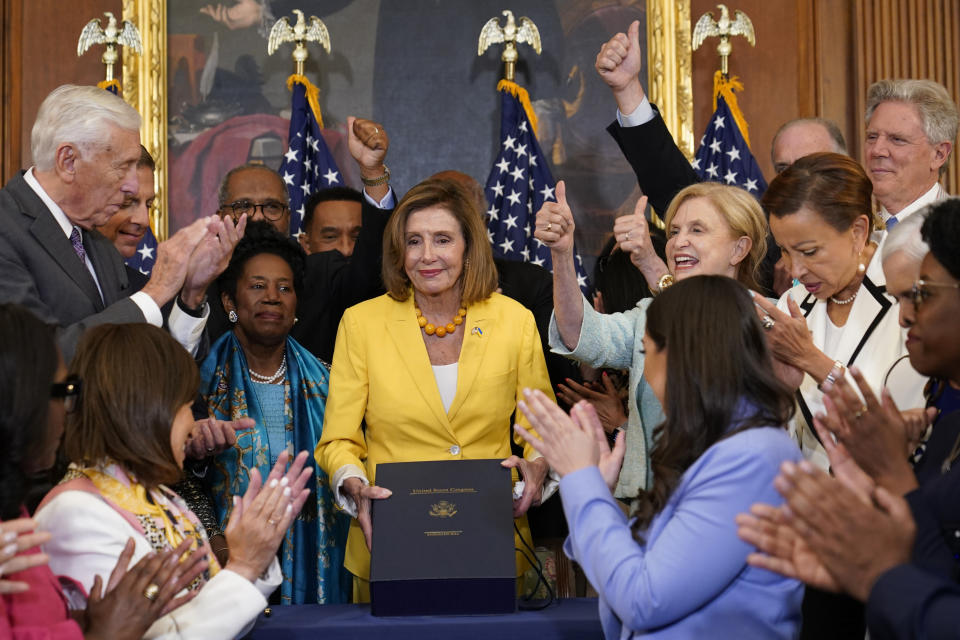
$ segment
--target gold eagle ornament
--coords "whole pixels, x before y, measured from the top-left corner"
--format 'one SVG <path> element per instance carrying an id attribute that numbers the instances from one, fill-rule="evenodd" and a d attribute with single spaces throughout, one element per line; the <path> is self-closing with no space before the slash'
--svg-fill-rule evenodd
<path id="1" fill-rule="evenodd" d="M 331 48 L 329 32 L 325 24 L 317 16 L 311 16 L 308 24 L 303 11 L 294 8 L 293 13 L 297 15 L 297 20 L 294 26 L 291 26 L 287 17 L 280 18 L 272 27 L 269 35 L 267 52 L 270 56 L 277 50 L 280 45 L 289 42 L 296 43 L 292 56 L 296 63 L 296 74 L 303 75 L 304 62 L 309 57 L 305 42 L 318 42 L 329 55 Z"/>
<path id="2" fill-rule="evenodd" d="M 506 25 L 501 28 L 498 17 L 491 18 L 482 28 L 478 44 L 478 56 L 482 56 L 491 44 L 506 43 L 500 59 L 505 63 L 505 79 L 512 82 L 515 74 L 515 66 L 518 59 L 517 43 L 529 44 L 537 54 L 541 54 L 542 49 L 540 33 L 536 25 L 526 16 L 520 17 L 518 25 L 511 10 L 503 10 L 502 15 L 506 16 Z"/>
<path id="3" fill-rule="evenodd" d="M 729 39 L 733 36 L 744 36 L 751 46 L 755 46 L 755 33 L 753 25 L 749 17 L 739 9 L 734 12 L 735 19 L 731 21 L 728 7 L 723 4 L 716 5 L 720 10 L 720 21 L 715 20 L 711 12 L 707 12 L 700 17 L 694 28 L 692 36 L 692 49 L 697 50 L 707 37 L 720 37 L 720 42 L 716 48 L 721 58 L 721 71 L 724 76 L 728 76 L 728 58 L 733 48 Z"/>
<path id="4" fill-rule="evenodd" d="M 79 38 L 76 55 L 81 56 L 92 46 L 98 44 L 106 44 L 106 49 L 103 54 L 101 60 L 106 67 L 106 82 L 113 81 L 113 67 L 119 60 L 118 46 L 125 46 L 132 49 L 138 54 L 142 54 L 142 48 L 140 34 L 136 27 L 131 21 L 125 20 L 119 25 L 113 13 L 106 11 L 107 25 L 105 29 L 101 26 L 99 18 L 92 19 L 84 27 Z"/>

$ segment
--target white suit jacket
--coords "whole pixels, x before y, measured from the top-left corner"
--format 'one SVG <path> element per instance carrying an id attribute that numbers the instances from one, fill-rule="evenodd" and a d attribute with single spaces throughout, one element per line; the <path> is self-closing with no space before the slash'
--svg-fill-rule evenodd
<path id="1" fill-rule="evenodd" d="M 801 285 L 788 290 L 779 300 L 778 307 L 788 314 L 787 297 L 792 297 L 800 306 L 817 348 L 824 350 L 829 331 L 840 331 L 834 352 L 825 355 L 848 366 L 857 366 L 877 396 L 885 385 L 901 410 L 924 406 L 923 388 L 927 379 L 914 370 L 909 361 L 905 345 L 905 331 L 898 324 L 898 302 L 886 293 L 885 279 L 879 258 L 887 232 L 877 232 L 872 238 L 878 245 L 844 326 L 835 328 L 827 316 L 827 302 L 818 300 Z M 790 431 L 800 444 L 805 456 L 823 469 L 829 468 L 826 454 L 813 427 L 813 416 L 824 413 L 823 395 L 812 376 L 805 375 L 797 395 L 798 410 L 790 426 Z M 856 389 L 852 376 L 845 372 L 847 381 Z"/>
<path id="2" fill-rule="evenodd" d="M 101 575 L 104 581 L 108 579 L 127 540 L 133 538 L 136 546 L 130 567 L 153 550 L 148 540 L 99 496 L 83 491 L 63 491 L 35 513 L 38 530 L 51 532 L 53 539 L 42 548 L 50 557 L 49 565 L 54 574 L 67 576 L 81 583 L 89 593 L 96 575 Z M 223 569 L 205 584 L 194 599 L 155 621 L 143 638 L 223 640 L 242 636 L 250 630 L 257 616 L 267 605 L 266 597 L 280 584 L 282 577 L 277 560 L 274 558 L 265 578 L 257 580 L 256 584 L 229 570 Z"/>

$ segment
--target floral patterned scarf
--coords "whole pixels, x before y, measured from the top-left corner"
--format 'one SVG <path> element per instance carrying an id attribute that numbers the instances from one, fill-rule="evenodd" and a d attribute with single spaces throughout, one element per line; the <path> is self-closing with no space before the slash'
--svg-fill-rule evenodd
<path id="1" fill-rule="evenodd" d="M 271 451 L 263 415 L 242 347 L 231 330 L 216 342 L 201 368 L 201 390 L 211 416 L 221 420 L 234 420 L 248 416 L 256 421 L 256 428 L 238 432 L 236 445 L 213 459 L 205 479 L 212 491 L 218 518 L 225 525 L 232 509 L 232 495 L 242 495 L 248 486 L 250 470 L 256 468 L 265 479 L 271 470 Z M 337 510 L 326 474 L 316 465 L 311 454 L 307 464 L 313 467 L 314 473 L 307 485 L 311 493 L 300 514 L 286 533 L 281 549 L 280 562 L 282 572 L 281 599 L 282 604 L 327 603 L 347 603 L 353 584 L 343 565 L 349 517 Z M 327 368 L 313 355 L 289 336 L 286 342 L 287 379 L 289 386 L 284 413 L 287 449 L 294 453 L 304 450 L 313 452 L 321 437 L 329 379 Z"/>

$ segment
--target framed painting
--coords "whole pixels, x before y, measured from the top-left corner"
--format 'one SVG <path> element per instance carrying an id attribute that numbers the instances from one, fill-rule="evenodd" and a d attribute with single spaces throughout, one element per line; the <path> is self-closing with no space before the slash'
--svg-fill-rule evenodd
<path id="1" fill-rule="evenodd" d="M 504 71 L 498 46 L 476 56 L 478 33 L 489 18 L 500 17 L 504 4 L 487 0 L 220 0 L 123 0 L 123 16 L 138 25 L 143 39 L 144 55 L 123 57 L 124 98 L 143 114 L 142 142 L 157 158 L 157 204 L 152 224 L 161 239 L 201 215 L 216 211 L 218 183 L 229 168 L 251 161 L 278 168 L 286 147 L 290 100 L 285 78 L 294 71 L 290 44 L 268 57 L 267 36 L 274 22 L 298 9 L 322 19 L 330 32 L 331 55 L 311 44 L 305 73 L 319 88 L 326 140 L 348 182 L 359 187 L 359 176 L 346 148 L 346 118 L 352 114 L 381 122 L 391 139 L 387 160 L 397 195 L 437 171 L 457 168 L 484 183 L 496 154 L 499 132 L 499 101 L 494 87 Z M 608 88 L 594 71 L 595 56 L 604 42 L 637 18 L 645 46 L 646 88 L 684 152 L 691 157 L 693 150 L 689 0 L 513 0 L 508 7 L 518 16 L 529 16 L 538 26 L 544 46 L 541 56 L 521 44 L 516 82 L 528 89 L 540 123 L 538 134 L 556 179 L 565 179 L 577 220 L 581 253 L 596 256 L 609 234 L 614 216 L 631 211 L 639 194 L 633 172 L 604 128 L 614 119 L 616 106 Z"/>

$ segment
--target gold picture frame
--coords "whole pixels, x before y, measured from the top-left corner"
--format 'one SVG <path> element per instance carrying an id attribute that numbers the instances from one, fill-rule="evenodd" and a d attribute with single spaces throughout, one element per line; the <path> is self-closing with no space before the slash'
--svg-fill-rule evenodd
<path id="1" fill-rule="evenodd" d="M 151 224 L 158 239 L 163 240 L 168 236 L 169 219 L 165 212 L 169 211 L 167 128 L 167 0 L 122 0 L 123 19 L 132 21 L 141 32 L 143 51 L 141 56 L 123 55 L 123 98 L 142 114 L 141 141 L 156 161 L 155 184 L 157 196 L 151 215 Z M 649 98 L 658 106 L 666 124 L 673 133 L 681 150 L 692 159 L 694 146 L 693 123 L 693 100 L 691 75 L 691 29 L 689 0 L 647 0 L 647 57 Z"/>

